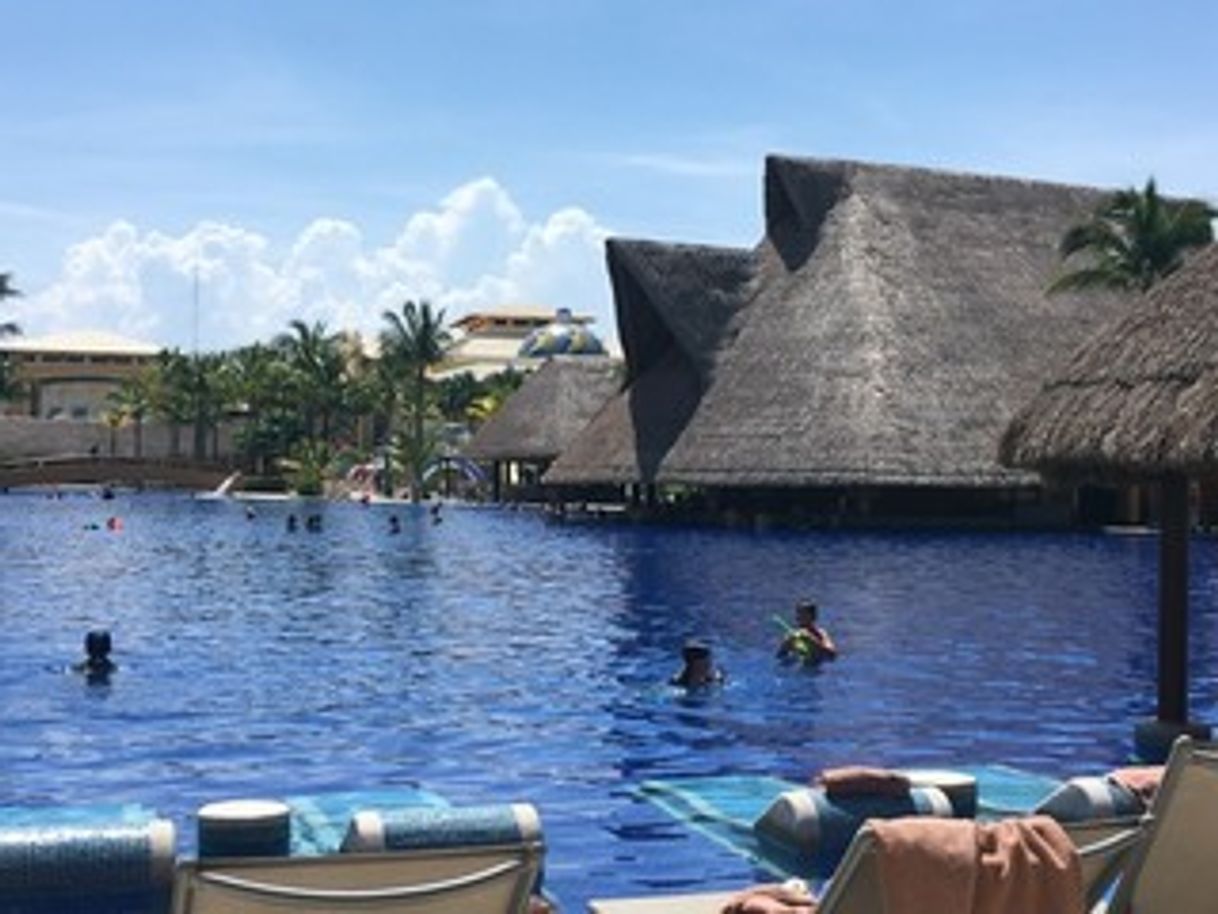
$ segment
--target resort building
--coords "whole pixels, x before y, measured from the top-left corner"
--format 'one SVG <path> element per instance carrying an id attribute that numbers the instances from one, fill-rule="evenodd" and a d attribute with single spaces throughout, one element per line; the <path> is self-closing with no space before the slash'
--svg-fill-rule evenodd
<path id="1" fill-rule="evenodd" d="M 154 361 L 162 347 L 99 331 L 89 331 L 39 337 L 14 336 L 0 339 L 0 358 L 6 358 L 22 390 L 21 400 L 3 404 L 3 414 L 48 419 L 99 420 L 108 409 L 107 398 L 125 379 L 133 377 Z"/>
<path id="2" fill-rule="evenodd" d="M 533 342 L 555 324 L 570 327 L 577 339 L 596 339 L 587 328 L 594 321 L 590 315 L 574 314 L 568 310 L 518 306 L 470 313 L 458 319 L 451 325 L 454 341 L 445 354 L 444 361 L 430 374 L 437 380 L 467 371 L 479 379 L 510 369 L 522 372 L 536 370 L 545 355 L 553 353 L 534 352 Z M 596 351 L 603 351 L 596 340 Z"/>
<path id="3" fill-rule="evenodd" d="M 1128 304 L 1118 293 L 1045 294 L 1058 266 L 1057 245 L 1065 230 L 1086 218 L 1108 195 L 1101 189 L 880 165 L 771 156 L 765 167 L 765 235 L 751 250 L 611 239 L 606 253 L 626 363 L 625 387 L 553 462 L 543 482 L 566 489 L 614 484 L 640 500 L 672 500 L 755 516 L 779 511 L 815 522 L 843 517 L 1050 520 L 1080 507 L 1069 499 L 1046 499 L 1038 474 L 1000 465 L 997 444 L 1010 418 L 1093 330 Z"/>
<path id="4" fill-rule="evenodd" d="M 491 466 L 492 493 L 495 500 L 535 497 L 541 477 L 549 466 L 601 408 L 619 392 L 622 380 L 622 363 L 605 356 L 585 356 L 559 355 L 548 359 L 476 433 L 463 450 L 465 457 Z"/>

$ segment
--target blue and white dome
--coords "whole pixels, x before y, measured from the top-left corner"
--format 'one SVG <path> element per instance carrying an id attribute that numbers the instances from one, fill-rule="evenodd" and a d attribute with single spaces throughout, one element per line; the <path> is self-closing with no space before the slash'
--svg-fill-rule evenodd
<path id="1" fill-rule="evenodd" d="M 518 355 L 525 358 L 544 358 L 556 355 L 605 355 L 604 346 L 597 336 L 582 324 L 574 321 L 569 309 L 559 309 L 553 322 L 531 332 L 521 344 Z"/>

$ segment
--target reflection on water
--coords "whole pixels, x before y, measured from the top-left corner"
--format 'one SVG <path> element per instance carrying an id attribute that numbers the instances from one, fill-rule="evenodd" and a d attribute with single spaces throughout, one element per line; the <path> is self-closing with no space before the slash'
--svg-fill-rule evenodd
<path id="1" fill-rule="evenodd" d="M 287 505 L 262 504 L 251 521 L 235 503 L 152 495 L 107 500 L 0 496 L 0 600 L 6 624 L 0 647 L 0 692 L 7 738 L 0 747 L 0 803 L 144 802 L 178 819 L 190 844 L 189 814 L 204 802 L 224 797 L 420 784 L 459 803 L 529 799 L 541 807 L 550 844 L 548 880 L 573 910 L 588 896 L 731 885 L 753 877 L 745 862 L 682 830 L 631 792 L 643 778 L 731 773 L 771 774 L 801 780 L 821 765 L 851 762 L 909 765 L 1002 762 L 1053 773 L 1101 768 L 1125 761 L 1132 719 L 1153 709 L 1155 546 L 1153 539 L 1063 535 L 775 533 L 557 525 L 525 512 L 454 508 L 440 526 L 413 508 L 322 504 L 323 532 L 286 531 Z M 816 597 L 844 657 L 819 671 L 781 666 L 772 657 L 780 632 L 772 620 L 805 594 Z M 1218 575 L 1206 540 L 1195 549 L 1195 708 L 1204 719 L 1215 704 L 1213 601 Z M 729 677 L 726 687 L 690 697 L 664 686 L 689 635 L 708 637 Z M 82 634 L 95 626 L 111 628 L 120 669 L 101 690 L 50 670 L 77 659 Z M 86 529 L 111 514 L 123 515 L 121 532 Z M 401 517 L 401 535 L 389 535 L 389 514 Z"/>

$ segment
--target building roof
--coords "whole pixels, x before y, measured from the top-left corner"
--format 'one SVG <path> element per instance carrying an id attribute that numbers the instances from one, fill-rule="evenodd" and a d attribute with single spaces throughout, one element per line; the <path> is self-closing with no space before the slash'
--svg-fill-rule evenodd
<path id="1" fill-rule="evenodd" d="M 1196 474 L 1218 470 L 1218 245 L 1213 244 L 1187 258 L 1186 264 L 1105 325 L 1081 347 L 1013 420 L 1002 442 L 1003 460 L 1052 473 L 1088 476 L 1155 477 L 1170 473 Z"/>
<path id="2" fill-rule="evenodd" d="M 513 305 L 468 313 L 452 321 L 452 327 L 462 331 L 473 332 L 486 329 L 505 322 L 519 322 L 518 332 L 523 335 L 534 327 L 547 324 L 555 318 L 556 308 L 532 305 Z M 580 324 L 586 324 L 594 321 L 591 315 L 571 315 L 571 321 Z"/>
<path id="3" fill-rule="evenodd" d="M 558 356 L 550 359 L 526 379 L 523 384 L 479 430 L 464 449 L 466 456 L 482 460 L 549 460 L 554 458 L 619 389 L 621 382 L 621 363 L 607 357 L 593 356 Z"/>
<path id="4" fill-rule="evenodd" d="M 765 178 L 766 235 L 753 253 L 735 252 L 736 271 L 698 273 L 700 257 L 683 269 L 647 269 L 631 251 L 616 259 L 610 242 L 610 266 L 630 380 L 640 384 L 649 366 L 683 359 L 699 382 L 691 405 L 687 389 L 669 407 L 661 436 L 672 441 L 657 462 L 657 441 L 644 440 L 625 409 L 612 424 L 605 414 L 576 440 L 545 478 L 554 483 L 595 481 L 605 458 L 629 448 L 650 452 L 635 480 L 720 486 L 933 485 L 983 487 L 1032 483 L 1036 477 L 998 464 L 997 442 L 1011 415 L 1084 338 L 1122 305 L 1122 296 L 1106 294 L 1045 295 L 1064 230 L 1089 215 L 1106 196 L 1101 190 L 1012 179 L 858 163 L 768 157 Z M 652 246 L 654 254 L 678 256 L 680 248 Z"/>
<path id="5" fill-rule="evenodd" d="M 93 330 L 47 335 L 39 337 L 11 336 L 0 340 L 0 351 L 103 355 L 156 356 L 164 347 L 123 337 L 114 333 Z"/>
<path id="6" fill-rule="evenodd" d="M 755 255 L 744 249 L 613 239 L 606 245 L 607 264 L 614 291 L 617 319 L 626 356 L 627 386 L 567 447 L 547 473 L 547 481 L 571 484 L 605 482 L 621 484 L 654 477 L 658 465 L 688 421 L 712 375 L 719 352 L 731 336 L 732 321 L 745 304 L 755 272 Z"/>

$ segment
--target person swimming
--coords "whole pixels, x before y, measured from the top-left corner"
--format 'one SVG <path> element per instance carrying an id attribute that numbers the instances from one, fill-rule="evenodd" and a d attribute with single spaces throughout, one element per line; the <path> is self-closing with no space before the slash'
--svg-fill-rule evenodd
<path id="1" fill-rule="evenodd" d="M 830 635 L 818 622 L 818 608 L 816 603 L 810 600 L 804 600 L 796 605 L 796 627 L 787 627 L 786 633 L 777 650 L 777 656 L 784 659 L 793 657 L 807 663 L 818 663 L 825 660 L 835 660 L 838 655 L 838 650 Z"/>
<path id="2" fill-rule="evenodd" d="M 682 649 L 683 668 L 668 681 L 670 685 L 691 689 L 695 689 L 720 684 L 725 680 L 725 673 L 714 665 L 711 649 L 706 643 L 696 640 L 690 640 L 685 643 Z"/>
<path id="3" fill-rule="evenodd" d="M 119 668 L 109 657 L 112 647 L 112 639 L 108 630 L 99 629 L 88 631 L 84 640 L 86 659 L 73 665 L 72 671 L 85 675 L 89 683 L 103 683 L 108 681 L 109 676 Z"/>

